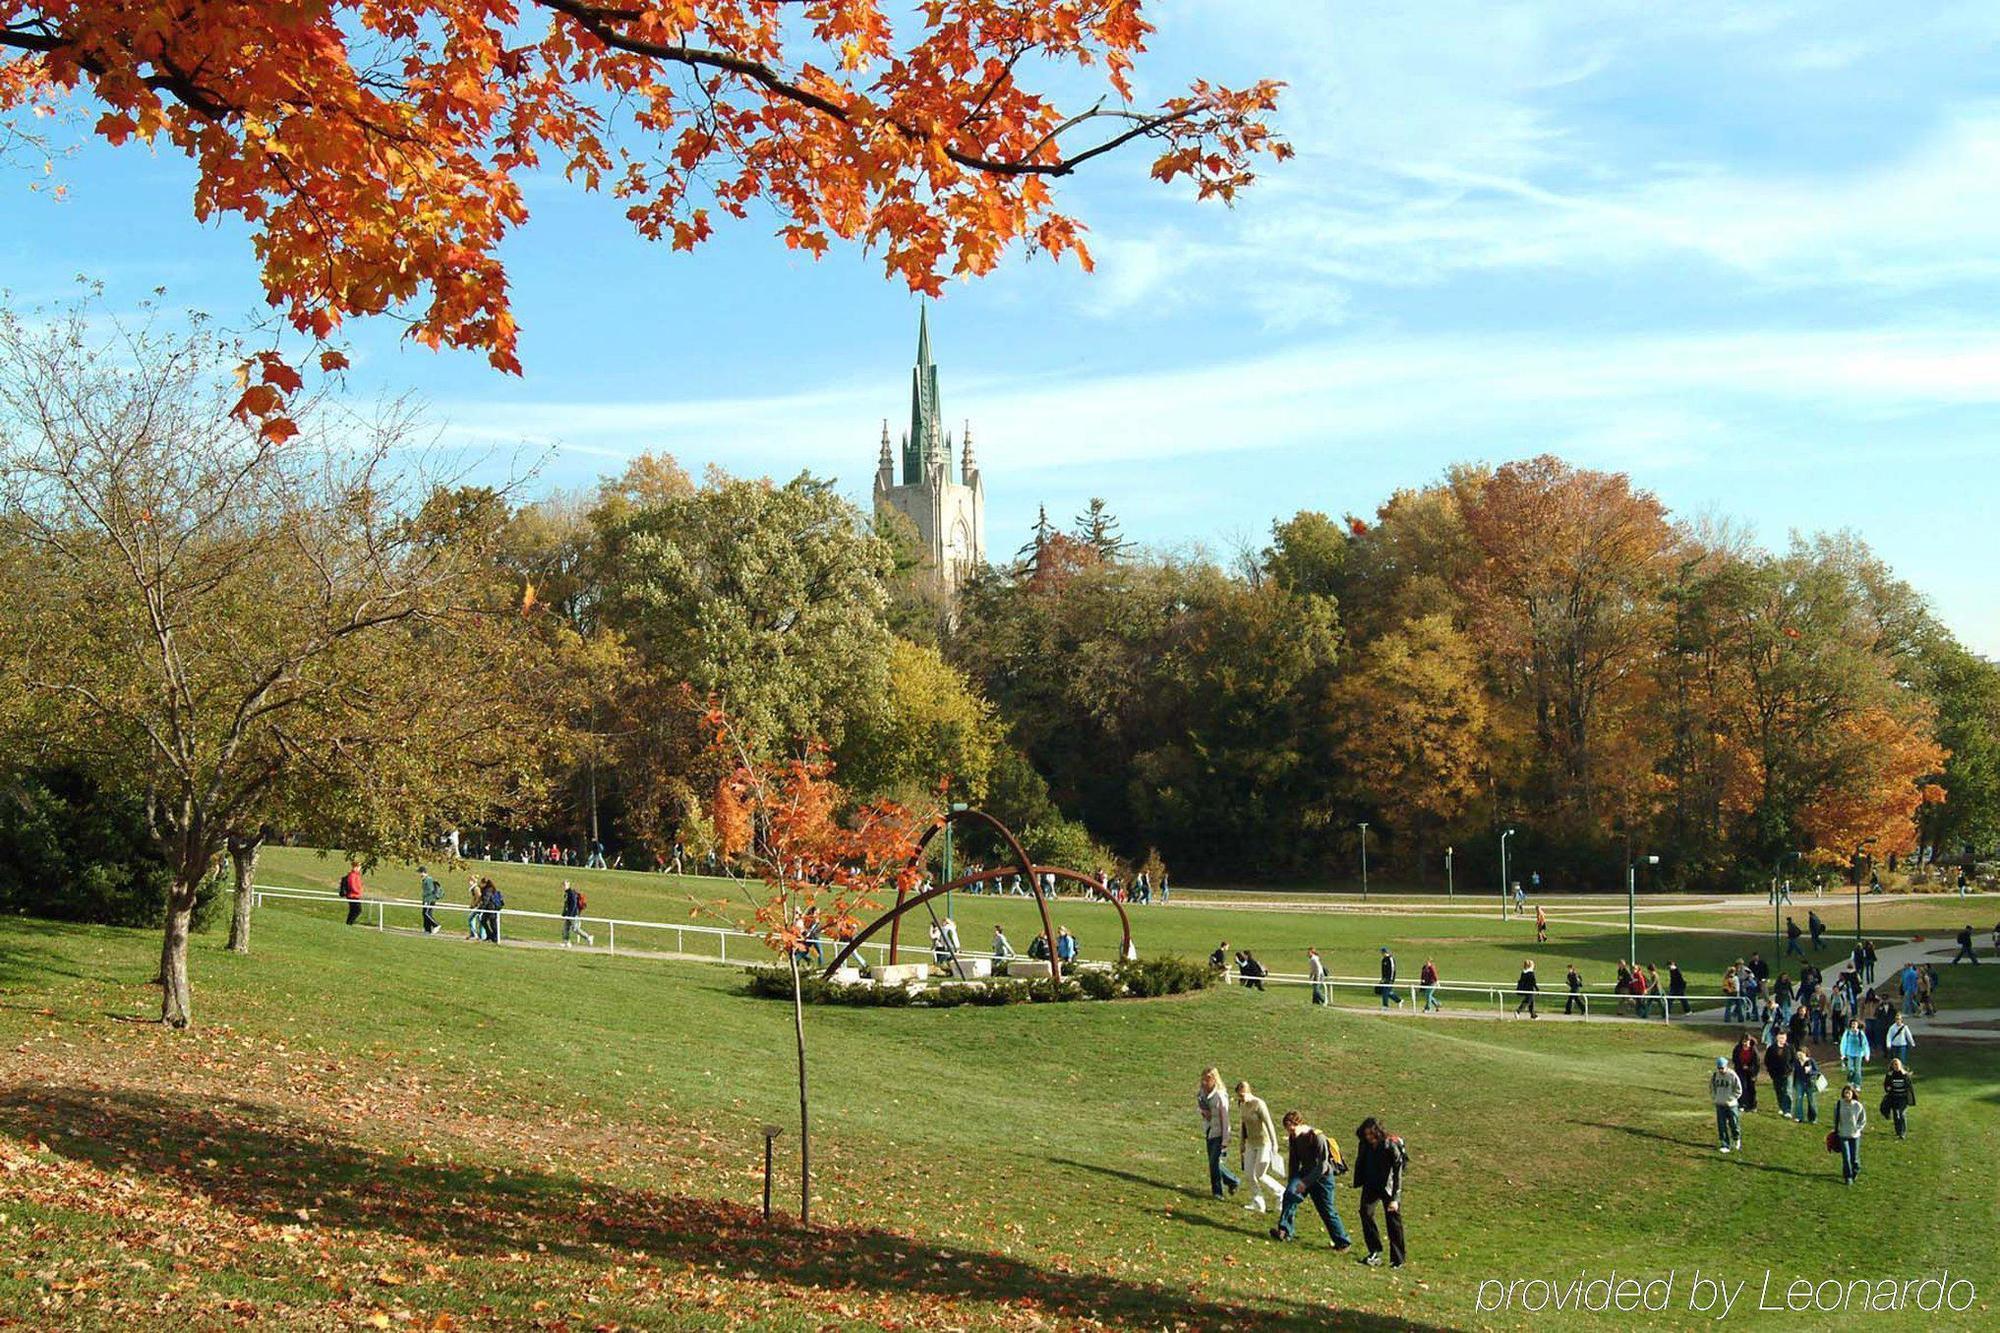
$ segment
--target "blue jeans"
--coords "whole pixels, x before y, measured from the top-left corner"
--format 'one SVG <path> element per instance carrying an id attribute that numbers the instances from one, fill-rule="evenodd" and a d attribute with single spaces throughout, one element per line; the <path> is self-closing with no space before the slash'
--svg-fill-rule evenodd
<path id="1" fill-rule="evenodd" d="M 1848 1083 L 1859 1086 L 1862 1082 L 1863 1057 L 1859 1055 L 1850 1055 L 1842 1057 Z"/>
<path id="2" fill-rule="evenodd" d="M 1425 1011 L 1440 1010 L 1441 1006 L 1437 998 L 1437 989 L 1434 985 L 1422 988 L 1423 1006 Z"/>
<path id="3" fill-rule="evenodd" d="M 1859 1137 L 1851 1138 L 1842 1137 L 1837 1139 L 1842 1157 L 1843 1178 L 1850 1181 L 1856 1178 L 1860 1169 L 1859 1152 Z"/>
<path id="4" fill-rule="evenodd" d="M 1336 1248 L 1345 1248 L 1352 1242 L 1335 1208 L 1335 1183 L 1333 1175 L 1329 1174 L 1309 1185 L 1296 1178 L 1289 1181 L 1283 1195 L 1277 1226 L 1280 1233 L 1289 1239 L 1294 1233 L 1294 1219 L 1300 1199 L 1310 1197 Z"/>
<path id="5" fill-rule="evenodd" d="M 1377 987 L 1381 1000 L 1381 1004 L 1384 1008 L 1402 1004 L 1402 998 L 1396 991 L 1393 985 L 1385 984 Z"/>
<path id="6" fill-rule="evenodd" d="M 1224 1160 L 1226 1140 L 1219 1138 L 1207 1138 L 1206 1142 L 1211 1188 L 1214 1197 L 1219 1199 L 1225 1197 L 1225 1189 L 1233 1190 L 1241 1182 Z"/>
<path id="7" fill-rule="evenodd" d="M 1734 1106 L 1717 1105 L 1715 1108 L 1718 1133 L 1721 1146 L 1732 1147 L 1741 1142 L 1739 1109 Z"/>
<path id="8" fill-rule="evenodd" d="M 1815 1080 L 1795 1077 L 1792 1081 L 1793 1106 L 1795 1118 L 1804 1123 L 1816 1123 L 1817 1115 L 1817 1085 Z"/>

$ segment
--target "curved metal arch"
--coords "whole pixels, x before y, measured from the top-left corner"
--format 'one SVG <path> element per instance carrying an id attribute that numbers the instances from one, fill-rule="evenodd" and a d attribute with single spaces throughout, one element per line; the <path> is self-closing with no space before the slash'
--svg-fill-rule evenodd
<path id="1" fill-rule="evenodd" d="M 890 929 L 889 960 L 892 965 L 899 959 L 900 918 L 907 912 L 942 895 L 969 885 L 1017 873 L 1025 875 L 1041 919 L 1052 979 L 1060 981 L 1062 972 L 1056 949 L 1056 933 L 1040 883 L 1040 875 L 1048 874 L 1080 883 L 1115 908 L 1120 918 L 1122 935 L 1119 957 L 1124 959 L 1131 951 L 1130 921 L 1122 905 L 1093 878 L 1063 867 L 1036 866 L 1013 833 L 1001 821 L 982 810 L 963 809 L 944 812 L 936 817 L 917 842 L 908 864 L 913 868 L 922 864 L 931 840 L 951 822 L 962 819 L 981 821 L 1003 840 L 1016 861 L 1014 867 L 982 871 L 911 896 L 906 888 L 899 885 L 896 905 L 846 942 L 822 974 L 829 978 L 869 939 L 886 924 Z"/>

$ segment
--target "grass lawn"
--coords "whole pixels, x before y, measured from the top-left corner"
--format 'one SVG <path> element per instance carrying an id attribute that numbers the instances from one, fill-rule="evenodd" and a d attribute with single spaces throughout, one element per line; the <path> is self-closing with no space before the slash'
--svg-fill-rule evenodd
<path id="1" fill-rule="evenodd" d="M 0 1310 L 34 1327 L 226 1327 L 261 1319 L 309 1327 L 861 1327 L 865 1326 L 1498 1327 L 1597 1322 L 1476 1308 L 1482 1279 L 1676 1274 L 1674 1325 L 1706 1321 L 1684 1309 L 1694 1269 L 1744 1282 L 1752 1306 L 1762 1278 L 1919 1278 L 1946 1267 L 1978 1285 L 1973 1308 L 1928 1323 L 1991 1328 L 2000 1218 L 2000 1047 L 1926 1043 L 1912 1140 L 1870 1129 L 1862 1185 L 1848 1191 L 1814 1129 L 1752 1113 L 1742 1156 L 1717 1156 L 1703 1083 L 1719 1042 L 1698 1028 L 1393 1019 L 1311 1009 L 1297 992 L 1220 991 L 1160 1001 L 931 1011 L 820 1009 L 808 1014 L 816 1110 L 815 1231 L 758 1218 L 760 1124 L 780 1124 L 779 1210 L 796 1201 L 795 1104 L 787 1006 L 743 997 L 733 969 L 345 930 L 314 910 L 265 910 L 249 958 L 224 954 L 219 930 L 198 940 L 192 964 L 201 1029 L 177 1035 L 136 1020 L 157 1013 L 153 934 L 10 920 L 0 926 Z M 1371 1271 L 1327 1254 L 1315 1220 L 1291 1247 L 1264 1238 L 1265 1219 L 1207 1198 L 1192 1088 L 1206 1063 L 1305 1113 L 1348 1146 L 1363 1114 L 1384 1114 L 1412 1147 L 1406 1206 L 1414 1261 L 1402 1272 Z M 1312 919 L 1307 925 L 1360 948 L 1367 931 L 1467 961 L 1510 955 L 1492 923 Z M 1770 1327 L 1825 1327 L 1826 1315 L 1740 1314 Z M 1141 914 L 1141 932 L 1179 930 L 1172 910 Z M 1228 934 L 1281 926 L 1245 912 Z M 330 878 L 322 861 L 296 871 L 317 886 Z M 1707 936 L 1662 940 L 1686 953 Z"/>

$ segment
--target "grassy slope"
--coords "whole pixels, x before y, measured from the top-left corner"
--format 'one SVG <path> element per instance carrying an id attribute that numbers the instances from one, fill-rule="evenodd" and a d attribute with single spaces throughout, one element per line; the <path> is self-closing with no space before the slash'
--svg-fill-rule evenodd
<path id="1" fill-rule="evenodd" d="M 842 1225 L 808 1241 L 711 1200 L 753 1201 L 759 1123 L 793 1116 L 788 1011 L 736 994 L 734 973 L 704 966 L 525 951 L 340 929 L 302 913 L 263 912 L 250 959 L 198 944 L 196 995 L 210 1027 L 181 1037 L 111 1019 L 157 1006 L 142 984 L 157 945 L 144 933 L 0 922 L 0 1166 L 0 1307 L 78 1324 L 221 1323 L 244 1313 L 331 1326 L 414 1312 L 419 1323 L 760 1324 L 1025 1322 L 1034 1317 L 1217 1327 L 1246 1321 L 1318 1327 L 1330 1306 L 1367 1314 L 1376 1327 L 1479 1325 L 1472 1294 L 1480 1277 L 1701 1268 L 1756 1279 L 1767 1265 L 1816 1277 L 1951 1266 L 1992 1287 L 2000 1204 L 1990 1178 L 2000 1138 L 1993 1048 L 1927 1050 L 1916 1138 L 1870 1137 L 1864 1188 L 1845 1192 L 1816 1132 L 1755 1114 L 1743 1158 L 1716 1157 L 1702 1083 L 1716 1043 L 1694 1030 L 1393 1020 L 1310 1011 L 1297 995 L 1227 991 L 1163 1002 L 931 1012 L 830 1010 L 812 1012 L 822 1219 Z M 1412 1268 L 1392 1275 L 1269 1243 L 1242 1209 L 1206 1200 L 1191 1094 L 1195 1071 L 1212 1061 L 1347 1138 L 1363 1113 L 1385 1113 L 1412 1144 Z M 780 1206 L 797 1177 L 781 1155 Z M 1985 1300 L 1961 1326 L 1991 1326 Z"/>

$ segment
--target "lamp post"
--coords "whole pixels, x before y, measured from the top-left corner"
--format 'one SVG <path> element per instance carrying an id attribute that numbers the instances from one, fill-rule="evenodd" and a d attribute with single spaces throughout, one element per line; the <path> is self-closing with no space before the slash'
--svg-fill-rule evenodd
<path id="1" fill-rule="evenodd" d="M 1510 827 L 1503 832 L 1500 841 L 1500 890 L 1501 916 L 1504 922 L 1507 912 L 1508 878 L 1507 840 L 1515 835 L 1515 830 Z"/>
<path id="2" fill-rule="evenodd" d="M 1779 854 L 1771 886 L 1771 896 L 1773 908 L 1773 959 L 1781 959 L 1783 955 L 1781 940 L 1781 898 L 1780 885 L 1783 879 L 1785 865 L 1787 861 L 1802 854 L 1796 851 L 1786 851 Z"/>
<path id="3" fill-rule="evenodd" d="M 947 819 L 945 830 L 944 861 L 943 877 L 948 885 L 954 877 L 953 852 L 953 825 L 951 820 Z M 946 898 L 946 912 L 948 920 L 952 919 L 952 902 L 953 894 L 947 889 Z M 948 808 L 954 813 L 965 811 L 969 807 L 964 803 L 952 803 Z"/>
<path id="4" fill-rule="evenodd" d="M 1453 848 L 1448 846 L 1445 853 L 1445 866 L 1447 873 L 1448 903 L 1454 899 L 1453 871 Z"/>
<path id="5" fill-rule="evenodd" d="M 1635 970 L 1638 965 L 1636 946 L 1636 865 L 1642 862 L 1657 865 L 1660 858 L 1656 855 L 1646 855 L 1628 861 L 1628 961 Z"/>
<path id="6" fill-rule="evenodd" d="M 1857 948 L 1862 942 L 1862 883 L 1861 874 L 1865 850 L 1878 840 L 1874 837 L 1869 837 L 1857 844 L 1854 851 L 1852 861 L 1852 873 L 1855 891 L 1855 941 Z"/>
<path id="7" fill-rule="evenodd" d="M 1365 904 L 1368 896 L 1367 830 L 1369 826 L 1368 822 L 1364 821 L 1358 824 L 1360 832 L 1361 848 L 1362 898 Z"/>

